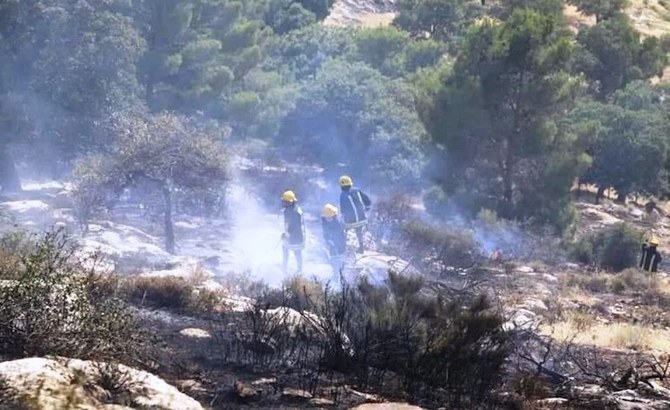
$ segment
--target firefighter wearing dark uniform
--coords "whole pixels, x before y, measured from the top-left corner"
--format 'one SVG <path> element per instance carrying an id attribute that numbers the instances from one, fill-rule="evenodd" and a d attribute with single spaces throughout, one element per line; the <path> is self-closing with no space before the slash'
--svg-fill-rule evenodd
<path id="1" fill-rule="evenodd" d="M 646 271 L 651 272 L 658 272 L 658 266 L 662 259 L 660 254 L 657 249 L 659 243 L 657 238 L 653 237 L 642 245 L 642 253 L 639 265 L 640 268 Z"/>
<path id="2" fill-rule="evenodd" d="M 302 252 L 305 246 L 305 230 L 302 210 L 297 204 L 297 198 L 294 192 L 290 191 L 285 191 L 282 196 L 282 202 L 284 209 L 284 232 L 282 235 L 283 261 L 283 269 L 286 274 L 289 255 L 289 251 L 293 251 L 297 265 L 297 272 L 301 274 L 303 265 Z"/>
<path id="3" fill-rule="evenodd" d="M 323 237 L 327 247 L 331 263 L 335 272 L 335 274 L 343 270 L 346 251 L 346 237 L 344 227 L 338 218 L 338 211 L 337 207 L 331 204 L 326 204 L 323 209 L 321 221 L 322 223 Z"/>
<path id="4" fill-rule="evenodd" d="M 359 245 L 358 251 L 362 253 L 364 250 L 364 229 L 367 224 L 367 220 L 366 211 L 368 211 L 371 205 L 371 201 L 367 195 L 358 189 L 354 188 L 352 179 L 348 176 L 342 176 L 339 180 L 342 191 L 340 197 L 340 207 L 346 229 L 353 229 L 355 230 Z"/>

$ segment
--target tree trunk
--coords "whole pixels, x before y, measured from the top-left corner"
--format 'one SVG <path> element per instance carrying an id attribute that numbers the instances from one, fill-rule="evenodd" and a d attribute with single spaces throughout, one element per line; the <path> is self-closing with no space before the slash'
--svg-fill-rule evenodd
<path id="1" fill-rule="evenodd" d="M 595 200 L 595 204 L 599 204 L 601 198 L 602 199 L 603 199 L 605 191 L 605 187 L 601 186 L 599 186 L 596 195 Z"/>
<path id="2" fill-rule="evenodd" d="M 513 211 L 513 166 L 512 168 L 513 158 L 511 148 L 507 147 L 507 152 L 502 176 L 503 182 L 503 196 L 505 204 L 504 214 L 503 216 L 507 218 L 511 218 Z"/>
<path id="3" fill-rule="evenodd" d="M 0 191 L 7 193 L 8 192 L 21 192 L 22 188 L 20 180 L 14 163 L 7 149 L 0 149 Z"/>
<path id="4" fill-rule="evenodd" d="M 581 196 L 581 187 L 582 185 L 580 181 L 578 179 L 577 183 L 576 198 L 576 200 L 579 200 Z"/>
<path id="5" fill-rule="evenodd" d="M 172 200 L 172 194 L 171 190 L 168 185 L 164 185 L 163 188 L 164 203 L 165 207 L 164 224 L 164 230 L 166 245 L 166 251 L 171 254 L 175 254 L 175 238 L 173 222 L 172 217 L 172 211 L 173 207 Z"/>

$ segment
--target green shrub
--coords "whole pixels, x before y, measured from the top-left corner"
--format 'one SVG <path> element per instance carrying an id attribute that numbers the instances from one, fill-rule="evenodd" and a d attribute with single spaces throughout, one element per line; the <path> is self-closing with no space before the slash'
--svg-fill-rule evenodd
<path id="1" fill-rule="evenodd" d="M 471 266 L 479 255 L 481 251 L 473 235 L 470 231 L 445 227 L 439 227 L 417 220 L 413 220 L 402 226 L 402 248 L 405 252 L 404 256 L 411 258 L 425 268 L 442 270 L 448 267 L 462 268 Z"/>
<path id="2" fill-rule="evenodd" d="M 101 284 L 101 277 L 86 269 L 84 263 L 76 255 L 78 248 L 61 231 L 47 233 L 41 237 L 32 239 L 31 250 L 19 254 L 21 268 L 12 280 L 0 288 L 0 354 L 15 358 L 31 356 L 57 355 L 75 358 L 102 360 L 123 359 L 126 363 L 140 357 L 147 337 L 141 332 L 135 317 L 120 298 L 113 294 L 101 297 L 101 290 L 110 288 Z"/>
<path id="3" fill-rule="evenodd" d="M 601 268 L 617 272 L 637 265 L 640 246 L 642 239 L 642 233 L 634 227 L 624 223 L 618 223 L 605 227 L 586 237 L 580 238 L 571 245 L 571 255 L 578 261 L 584 263 L 595 263 Z"/>

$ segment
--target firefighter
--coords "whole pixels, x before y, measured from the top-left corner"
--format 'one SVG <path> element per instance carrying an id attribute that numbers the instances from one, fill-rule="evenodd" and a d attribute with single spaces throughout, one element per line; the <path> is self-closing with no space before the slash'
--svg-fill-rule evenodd
<path id="1" fill-rule="evenodd" d="M 363 253 L 365 249 L 364 244 L 364 229 L 367 224 L 367 220 L 366 211 L 370 210 L 371 201 L 367 195 L 360 190 L 353 187 L 353 181 L 351 177 L 345 175 L 340 177 L 339 182 L 341 187 L 340 202 L 340 208 L 346 229 L 351 229 L 355 230 L 359 245 L 358 252 Z"/>
<path id="2" fill-rule="evenodd" d="M 331 263 L 336 273 L 340 272 L 343 269 L 346 251 L 346 237 L 343 225 L 338 218 L 338 208 L 331 204 L 326 204 L 323 209 L 321 218 L 323 233 L 323 237 L 326 243 Z"/>
<path id="3" fill-rule="evenodd" d="M 645 242 L 642 246 L 642 253 L 639 265 L 640 268 L 646 271 L 651 272 L 657 272 L 659 263 L 663 260 L 660 254 L 657 249 L 659 242 L 656 237 L 652 237 L 650 240 Z"/>
<path id="4" fill-rule="evenodd" d="M 303 262 L 302 255 L 302 251 L 305 246 L 305 230 L 302 210 L 297 203 L 297 197 L 293 191 L 285 191 L 282 196 L 282 201 L 284 216 L 284 231 L 282 234 L 283 262 L 283 270 L 286 275 L 289 255 L 289 251 L 293 251 L 297 265 L 297 273 L 302 273 Z"/>

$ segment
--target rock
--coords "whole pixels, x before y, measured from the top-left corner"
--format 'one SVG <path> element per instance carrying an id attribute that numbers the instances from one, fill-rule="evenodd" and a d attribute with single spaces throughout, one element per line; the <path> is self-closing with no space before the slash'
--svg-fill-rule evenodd
<path id="1" fill-rule="evenodd" d="M 405 403 L 367 403 L 369 404 L 364 404 L 351 408 L 351 410 L 423 410 L 423 408 Z"/>
<path id="2" fill-rule="evenodd" d="M 618 304 L 613 305 L 615 306 L 610 306 L 608 309 L 608 313 L 609 313 L 616 318 L 623 317 L 626 315 L 626 312 L 622 305 Z"/>
<path id="3" fill-rule="evenodd" d="M 566 263 L 561 266 L 565 269 L 572 270 L 577 270 L 581 268 L 579 264 L 573 263 Z"/>
<path id="4" fill-rule="evenodd" d="M 186 328 L 179 331 L 180 335 L 191 338 L 202 339 L 208 339 L 212 337 L 210 333 L 202 329 L 194 328 Z"/>
<path id="5" fill-rule="evenodd" d="M 380 403 L 383 401 L 379 396 L 362 392 L 360 392 L 350 387 L 346 387 L 347 392 L 364 400 L 369 403 Z"/>
<path id="6" fill-rule="evenodd" d="M 282 400 L 294 402 L 300 402 L 307 401 L 313 398 L 312 394 L 306 391 L 297 389 L 289 388 L 284 388 L 281 395 Z"/>
<path id="7" fill-rule="evenodd" d="M 322 398 L 314 398 L 310 400 L 309 404 L 316 406 L 333 406 L 335 405 L 334 401 L 328 399 Z"/>
<path id="8" fill-rule="evenodd" d="M 502 325 L 505 330 L 524 329 L 528 330 L 531 329 L 540 322 L 539 318 L 535 313 L 530 311 L 526 309 L 520 309 L 515 312 L 507 322 Z"/>
<path id="9" fill-rule="evenodd" d="M 225 310 L 240 313 L 251 310 L 253 307 L 254 302 L 252 299 L 241 296 L 232 295 L 221 298 L 221 303 L 225 306 Z"/>
<path id="10" fill-rule="evenodd" d="M 559 281 L 557 277 L 551 274 L 545 273 L 542 276 L 542 277 L 546 282 L 553 283 L 558 283 Z"/>
<path id="11" fill-rule="evenodd" d="M 274 384 L 278 381 L 277 380 L 276 378 L 262 378 L 252 382 L 252 385 L 261 385 Z"/>
<path id="12" fill-rule="evenodd" d="M 548 311 L 548 309 L 545 303 L 539 299 L 529 298 L 524 301 L 519 307 L 520 308 L 528 310 L 535 313 L 542 313 Z"/>
<path id="13" fill-rule="evenodd" d="M 239 398 L 245 400 L 249 400 L 258 397 L 258 392 L 254 389 L 239 381 L 236 381 L 233 386 L 233 390 L 235 395 Z"/>
<path id="14" fill-rule="evenodd" d="M 533 268 L 528 266 L 522 266 L 515 268 L 515 271 L 521 273 L 530 274 L 528 273 L 533 273 L 535 272 Z"/>
<path id="15" fill-rule="evenodd" d="M 205 391 L 205 389 L 202 384 L 198 381 L 193 379 L 186 379 L 188 380 L 183 380 L 179 381 L 179 386 L 180 390 L 185 391 Z"/>
<path id="16" fill-rule="evenodd" d="M 377 252 L 369 251 L 357 258 L 352 268 L 354 272 L 354 276 L 362 276 L 367 277 L 372 284 L 379 284 L 384 282 L 388 277 L 389 270 L 407 275 L 418 275 L 419 273 L 416 269 L 407 262 L 397 257 Z"/>
<path id="17" fill-rule="evenodd" d="M 101 382 L 101 368 L 109 367 L 109 371 L 118 372 L 125 379 L 129 381 L 125 387 L 127 391 L 124 396 L 141 407 L 165 410 L 173 409 L 194 410 L 203 410 L 202 406 L 195 400 L 187 396 L 155 375 L 121 365 L 109 365 L 88 361 L 63 359 L 59 360 L 43 358 L 29 358 L 0 363 L 0 376 L 11 390 L 20 392 L 39 408 L 47 408 L 51 409 L 64 408 L 73 400 L 79 404 L 78 409 L 91 409 L 100 408 L 97 398 L 101 395 L 111 396 L 105 390 L 105 384 Z M 80 380 L 81 384 L 73 384 L 71 380 Z M 121 410 L 129 407 L 116 406 Z"/>
<path id="18" fill-rule="evenodd" d="M 644 212 L 641 210 L 637 208 L 632 208 L 630 209 L 629 210 L 629 214 L 635 218 L 641 219 L 644 215 Z"/>
<path id="19" fill-rule="evenodd" d="M 580 308 L 580 304 L 570 300 L 562 300 L 560 303 L 560 304 L 563 309 L 572 310 L 577 310 Z"/>
<path id="20" fill-rule="evenodd" d="M 569 400 L 565 398 L 545 398 L 547 399 L 542 399 L 537 401 L 536 403 L 542 405 L 548 405 L 553 406 L 567 404 Z"/>

